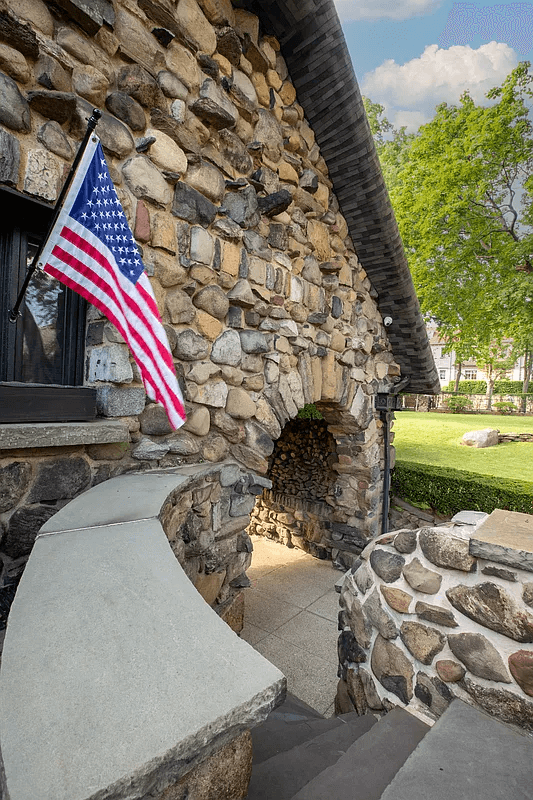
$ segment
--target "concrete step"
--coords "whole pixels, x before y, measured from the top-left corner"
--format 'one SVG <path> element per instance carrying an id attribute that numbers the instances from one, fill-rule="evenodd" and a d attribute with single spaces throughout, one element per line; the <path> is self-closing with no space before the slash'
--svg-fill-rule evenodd
<path id="1" fill-rule="evenodd" d="M 284 702 L 273 711 L 268 718 L 282 715 L 289 722 L 293 722 L 298 723 L 304 721 L 304 719 L 322 719 L 324 718 L 317 710 L 310 706 L 302 700 L 291 693 L 287 692 Z M 290 719 L 292 715 L 295 719 Z"/>
<path id="2" fill-rule="evenodd" d="M 533 795 L 533 737 L 497 720 L 459 700 L 455 700 L 441 717 L 410 756 L 382 795 L 381 800 L 442 800 L 472 800 L 479 798 L 486 800 L 529 800 Z"/>
<path id="3" fill-rule="evenodd" d="M 287 695 L 287 699 L 278 707 L 272 711 L 264 722 L 252 730 L 253 752 L 253 764 L 259 764 L 276 755 L 292 748 L 343 723 L 336 717 L 326 719 L 313 709 L 292 695 Z"/>
<path id="4" fill-rule="evenodd" d="M 298 745 L 277 754 L 254 766 L 250 783 L 247 800 L 289 800 L 304 786 L 328 767 L 336 763 L 356 739 L 365 735 L 376 723 L 375 717 L 368 715 L 360 717 L 356 714 L 349 714 L 332 721 L 338 723 L 331 728 Z M 300 725 L 295 725 L 294 729 L 296 736 L 301 734 Z M 331 724 L 332 720 L 318 720 L 318 722 Z M 306 725 L 315 725 L 317 721 L 307 721 Z"/>
<path id="5" fill-rule="evenodd" d="M 400 708 L 395 708 L 383 717 L 367 733 L 356 740 L 336 762 L 319 773 L 292 796 L 292 800 L 374 800 L 379 800 L 387 786 L 428 731 L 429 727 L 417 718 Z M 434 800 L 433 794 L 429 792 L 429 782 L 425 788 L 424 800 L 428 800 L 429 795 Z M 394 794 L 388 800 L 400 800 Z"/>

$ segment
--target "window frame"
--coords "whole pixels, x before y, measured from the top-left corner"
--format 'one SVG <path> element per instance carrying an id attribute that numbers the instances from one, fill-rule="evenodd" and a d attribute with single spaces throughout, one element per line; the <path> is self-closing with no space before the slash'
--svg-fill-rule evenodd
<path id="1" fill-rule="evenodd" d="M 26 272 L 25 254 L 28 237 L 45 237 L 54 209 L 42 201 L 27 197 L 3 185 L 0 189 L 0 207 L 3 218 L 0 243 L 0 423 L 56 421 L 60 422 L 90 420 L 96 417 L 96 389 L 83 386 L 85 347 L 86 300 L 68 288 L 64 295 L 65 301 L 62 313 L 64 324 L 61 355 L 61 384 L 28 383 L 21 380 L 20 361 L 22 350 L 22 321 L 11 323 L 8 318 L 10 310 L 13 306 Z M 24 314 L 25 302 L 21 306 L 21 314 Z"/>

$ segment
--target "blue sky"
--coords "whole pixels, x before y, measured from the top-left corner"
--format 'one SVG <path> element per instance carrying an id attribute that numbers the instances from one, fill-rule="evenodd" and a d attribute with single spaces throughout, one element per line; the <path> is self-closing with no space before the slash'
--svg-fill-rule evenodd
<path id="1" fill-rule="evenodd" d="M 493 86 L 499 85 L 520 60 L 533 60 L 533 2 L 513 2 L 506 0 L 478 2 L 452 2 L 448 0 L 335 0 L 341 19 L 357 77 L 363 93 L 385 106 L 387 115 L 397 126 L 404 125 L 411 131 L 431 118 L 436 104 L 442 102 L 456 103 L 467 88 L 477 102 L 482 102 L 486 92 Z"/>

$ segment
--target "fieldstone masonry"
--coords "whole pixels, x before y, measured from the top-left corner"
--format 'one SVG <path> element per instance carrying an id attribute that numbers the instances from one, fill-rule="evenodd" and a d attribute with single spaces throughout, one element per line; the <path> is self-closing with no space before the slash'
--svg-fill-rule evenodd
<path id="1" fill-rule="evenodd" d="M 286 424 L 269 459 L 268 476 L 272 482 L 272 488 L 264 490 L 255 507 L 249 529 L 250 533 L 267 536 L 291 547 L 295 546 L 319 558 L 331 559 L 336 567 L 344 570 L 355 563 L 359 554 L 372 536 L 378 533 L 380 496 L 376 485 L 379 475 L 379 466 L 369 467 L 367 448 L 379 441 L 380 420 L 375 421 L 359 434 L 342 435 L 341 424 L 335 425 L 335 412 L 325 413 L 331 424 L 325 420 L 295 419 Z"/>
<path id="2" fill-rule="evenodd" d="M 339 624 L 341 632 L 339 639 L 340 682 L 337 703 L 339 711 L 384 712 L 399 703 L 438 718 L 456 696 L 503 720 L 533 732 L 533 545 L 533 516 L 496 510 L 480 525 L 452 522 L 436 528 L 396 531 L 373 541 L 362 553 L 359 562 L 347 573 L 341 588 Z"/>
<path id="3" fill-rule="evenodd" d="M 258 17 L 223 0 L 181 0 L 175 5 L 127 0 L 99 4 L 3 0 L 0 18 L 0 182 L 36 199 L 54 202 L 93 105 L 105 109 L 98 127 L 114 183 L 139 246 L 168 335 L 185 398 L 188 421 L 178 432 L 172 432 L 162 408 L 147 402 L 137 369 L 119 333 L 91 307 L 87 315 L 85 383 L 97 387 L 99 416 L 122 423 L 121 432 L 103 440 L 66 444 L 49 437 L 48 447 L 8 445 L 0 451 L 0 515 L 3 612 L 39 528 L 50 516 L 83 490 L 124 472 L 174 468 L 184 465 L 234 459 L 253 474 L 265 474 L 276 439 L 305 403 L 317 403 L 324 415 L 327 437 L 335 442 L 323 480 L 331 486 L 320 514 L 304 519 L 307 531 L 327 512 L 329 522 L 320 533 L 304 537 L 316 555 L 332 557 L 345 569 L 379 527 L 379 496 L 383 473 L 382 431 L 373 411 L 373 394 L 390 386 L 400 373 L 376 304 L 377 295 L 358 259 L 315 136 L 300 105 L 277 39 L 263 34 Z M 244 574 L 250 557 L 241 522 L 254 506 L 245 489 L 213 512 L 233 549 L 242 546 L 239 564 L 225 573 L 225 559 L 202 566 L 209 601 L 224 606 Z M 193 574 L 201 557 L 194 544 L 208 528 L 221 486 L 197 489 L 180 511 L 179 525 L 191 531 L 177 546 Z M 272 514 L 293 512 L 273 499 Z"/>

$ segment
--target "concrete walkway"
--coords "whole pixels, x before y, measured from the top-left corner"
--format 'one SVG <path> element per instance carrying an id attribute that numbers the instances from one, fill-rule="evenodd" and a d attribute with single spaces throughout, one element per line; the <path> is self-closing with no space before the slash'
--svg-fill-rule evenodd
<path id="1" fill-rule="evenodd" d="M 334 708 L 334 699 L 337 683 L 337 620 L 339 608 L 339 597 L 333 586 L 342 574 L 327 561 L 320 561 L 295 548 L 291 549 L 263 537 L 253 536 L 254 550 L 252 564 L 247 573 L 253 584 L 245 593 L 245 625 L 241 636 L 287 676 L 289 691 L 325 716 L 332 716 Z"/>

